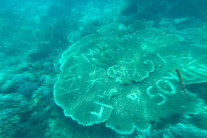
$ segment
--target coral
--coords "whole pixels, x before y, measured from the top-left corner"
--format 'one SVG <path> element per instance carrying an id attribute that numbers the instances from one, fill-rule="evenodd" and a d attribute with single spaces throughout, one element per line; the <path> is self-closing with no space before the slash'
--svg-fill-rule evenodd
<path id="1" fill-rule="evenodd" d="M 17 89 L 17 92 L 22 94 L 28 97 L 31 97 L 34 91 L 37 90 L 38 86 L 36 83 L 34 83 L 26 81 L 21 81 L 23 82 L 19 83 L 19 85 Z"/>
<path id="2" fill-rule="evenodd" d="M 178 78 L 174 69 L 179 68 L 183 77 L 184 83 L 206 80 L 206 77 L 199 76 L 200 73 L 204 73 L 207 67 L 198 60 L 192 60 L 200 56 L 189 55 L 187 52 L 177 51 L 177 45 L 181 48 L 186 46 L 182 43 L 183 39 L 180 35 L 174 34 L 167 34 L 161 30 L 153 28 L 140 29 L 135 32 L 125 27 L 121 24 L 110 24 L 99 29 L 96 34 L 87 36 L 74 44 L 67 50 L 63 54 L 61 60 L 61 72 L 54 87 L 54 97 L 56 104 L 63 108 L 65 116 L 69 116 L 80 124 L 87 126 L 104 122 L 106 126 L 121 134 L 131 134 L 135 129 L 140 130 L 147 130 L 151 128 L 151 121 L 159 122 L 163 118 L 168 118 L 173 114 L 177 114 L 183 116 L 189 113 L 197 113 L 202 101 L 197 98 L 197 96 L 188 92 L 189 98 L 186 98 L 180 86 Z M 192 72 L 198 75 L 192 78 L 186 76 Z M 196 67 L 200 68 L 190 72 L 189 70 L 195 69 Z"/>
<path id="3" fill-rule="evenodd" d="M 188 124 L 178 123 L 177 125 L 173 126 L 170 127 L 163 130 L 158 130 L 150 131 L 139 134 L 136 135 L 138 135 L 137 137 L 151 138 L 162 137 L 171 137 L 169 138 L 177 137 L 181 137 L 181 138 L 185 137 L 189 137 L 202 138 L 206 137 L 207 133 L 207 131 L 202 129 L 200 129 L 190 124 Z"/>
<path id="4" fill-rule="evenodd" d="M 3 91 L 5 91 L 9 89 L 10 89 L 16 85 L 20 84 L 18 83 L 22 83 L 22 84 L 26 82 L 27 80 L 28 82 L 28 83 L 34 80 L 34 74 L 28 72 L 24 72 L 22 73 L 16 74 L 16 72 L 12 72 L 12 74 L 9 74 L 7 77 L 5 74 L 4 79 L 5 80 L 1 83 L 3 83 L 0 89 Z M 10 79 L 7 79 L 8 76 Z M 23 86 L 19 86 L 19 88 L 21 87 Z"/>
<path id="5" fill-rule="evenodd" d="M 0 123 L 1 127 L 0 132 L 0 136 L 3 137 L 14 137 L 16 133 L 18 130 L 21 117 L 20 118 L 21 113 L 22 113 L 29 109 L 24 107 L 28 106 L 27 105 L 27 102 L 22 95 L 18 94 L 10 94 L 4 95 L 0 94 L 0 117 L 1 115 Z"/>
<path id="6" fill-rule="evenodd" d="M 133 81 L 136 82 L 142 81 L 143 80 L 149 76 L 149 72 L 153 72 L 154 70 L 154 65 L 152 61 L 148 60 L 147 60 L 142 63 L 137 62 L 132 59 L 124 59 L 118 64 L 108 68 L 107 73 L 107 75 L 111 78 L 116 78 L 116 81 L 120 83 L 121 84 L 128 84 Z M 140 68 L 137 68 L 138 67 Z"/>

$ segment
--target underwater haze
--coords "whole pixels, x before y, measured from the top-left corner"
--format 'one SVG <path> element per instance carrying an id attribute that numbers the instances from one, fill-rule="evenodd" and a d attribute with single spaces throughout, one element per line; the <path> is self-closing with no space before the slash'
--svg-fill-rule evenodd
<path id="1" fill-rule="evenodd" d="M 0 0 L 0 138 L 207 138 L 207 0 L 201 0 L 43 0 Z"/>

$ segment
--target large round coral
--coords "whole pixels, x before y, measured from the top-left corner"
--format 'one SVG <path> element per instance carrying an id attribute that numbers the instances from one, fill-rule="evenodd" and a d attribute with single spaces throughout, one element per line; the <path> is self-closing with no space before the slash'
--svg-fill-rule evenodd
<path id="1" fill-rule="evenodd" d="M 174 114 L 184 115 L 184 114 L 196 112 L 201 101 L 197 99 L 195 95 L 188 93 L 188 98 L 183 94 L 178 77 L 174 69 L 178 68 L 183 76 L 185 82 L 191 81 L 198 81 L 205 78 L 199 78 L 199 73 L 205 72 L 206 66 L 199 64 L 186 54 L 182 51 L 178 51 L 177 47 L 182 48 L 182 37 L 174 34 L 167 34 L 161 31 L 151 28 L 141 29 L 134 32 L 120 24 L 112 24 L 100 29 L 97 34 L 91 35 L 86 37 L 74 44 L 62 55 L 61 64 L 61 72 L 54 88 L 54 94 L 55 102 L 64 109 L 64 114 L 81 124 L 86 126 L 105 122 L 106 126 L 121 134 L 131 134 L 135 129 L 140 130 L 145 130 L 151 127 L 151 121 L 158 121 L 163 118 L 167 118 Z M 196 77 L 187 77 L 187 75 L 193 75 L 188 71 L 197 66 L 202 67 L 202 69 L 192 71 L 191 73 L 198 74 Z M 112 27 L 112 33 L 109 32 Z"/>

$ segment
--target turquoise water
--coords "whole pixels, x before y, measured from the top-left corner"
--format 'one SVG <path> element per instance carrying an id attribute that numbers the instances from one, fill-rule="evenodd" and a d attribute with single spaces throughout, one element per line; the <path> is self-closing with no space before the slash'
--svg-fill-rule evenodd
<path id="1" fill-rule="evenodd" d="M 118 0 L 111 1 L 107 0 L 42 0 L 9 0 L 0 2 L 0 131 L 0 138 L 130 138 L 207 138 L 207 32 L 207 2 L 203 0 Z"/>

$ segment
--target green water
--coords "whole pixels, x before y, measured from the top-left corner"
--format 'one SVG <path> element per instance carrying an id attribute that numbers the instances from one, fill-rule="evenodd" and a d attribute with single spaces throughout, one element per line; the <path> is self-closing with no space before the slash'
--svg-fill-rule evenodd
<path id="1" fill-rule="evenodd" d="M 207 18 L 207 2 L 203 0 L 185 0 L 181 1 L 161 0 L 116 0 L 112 1 L 90 0 L 83 1 L 79 0 L 51 0 L 41 1 L 9 0 L 0 2 L 0 112 L 0 138 L 119 138 L 195 138 L 202 138 L 207 137 L 207 116 L 206 112 L 207 94 Z"/>

